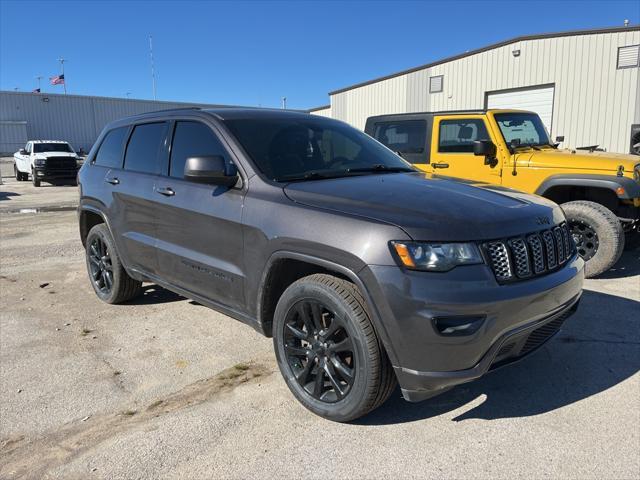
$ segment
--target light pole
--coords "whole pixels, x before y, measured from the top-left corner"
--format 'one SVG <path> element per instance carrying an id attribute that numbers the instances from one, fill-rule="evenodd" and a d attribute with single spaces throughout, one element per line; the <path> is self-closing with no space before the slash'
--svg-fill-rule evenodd
<path id="1" fill-rule="evenodd" d="M 153 50 L 153 46 L 152 35 L 149 35 L 150 57 L 151 70 L 152 82 L 153 96 L 154 102 L 157 98 L 156 97 L 156 82 L 154 64 Z"/>
<path id="2" fill-rule="evenodd" d="M 44 77 L 40 76 L 36 76 L 35 78 L 37 79 L 38 83 L 38 93 L 41 93 L 41 79 Z"/>
<path id="3" fill-rule="evenodd" d="M 131 94 L 131 92 L 126 92 L 125 94 L 127 99 L 128 98 L 129 98 Z"/>
<path id="4" fill-rule="evenodd" d="M 62 71 L 63 81 L 64 94 L 66 95 L 67 91 L 66 86 L 66 78 L 64 72 L 64 64 L 66 60 L 63 58 L 59 58 L 59 63 L 60 61 Z"/>
<path id="5" fill-rule="evenodd" d="M 287 98 L 283 96 L 281 100 L 282 100 L 282 109 L 286 109 L 286 104 Z"/>

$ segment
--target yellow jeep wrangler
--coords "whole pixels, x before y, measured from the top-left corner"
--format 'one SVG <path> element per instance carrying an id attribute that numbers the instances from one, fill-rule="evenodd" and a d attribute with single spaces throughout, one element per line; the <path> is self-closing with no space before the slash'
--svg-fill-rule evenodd
<path id="1" fill-rule="evenodd" d="M 640 218 L 640 157 L 589 150 L 558 149 L 559 144 L 552 142 L 542 121 L 536 113 L 518 110 L 480 110 L 429 113 L 394 114 L 371 117 L 367 120 L 365 131 L 410 162 L 433 176 L 454 178 L 472 182 L 494 184 L 540 195 L 561 204 L 569 223 L 580 254 L 586 262 L 585 272 L 588 277 L 599 275 L 614 265 L 622 254 L 625 242 L 637 241 Z"/>

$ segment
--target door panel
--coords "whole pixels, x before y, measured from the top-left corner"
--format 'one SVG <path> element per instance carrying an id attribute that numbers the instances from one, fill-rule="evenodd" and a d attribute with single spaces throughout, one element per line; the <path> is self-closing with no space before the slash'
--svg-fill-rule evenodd
<path id="1" fill-rule="evenodd" d="M 501 172 L 500 163 L 493 167 L 485 164 L 485 157 L 473 155 L 473 142 L 477 140 L 491 140 L 490 130 L 483 116 L 478 115 L 472 116 L 462 116 L 458 115 L 438 117 L 434 119 L 431 147 L 431 163 L 429 164 L 430 172 L 437 176 L 459 178 L 495 184 L 499 184 Z"/>
<path id="2" fill-rule="evenodd" d="M 244 304 L 243 228 L 241 222 L 244 197 L 244 190 L 189 182 L 183 180 L 184 164 L 187 157 L 203 155 L 221 155 L 230 163 L 230 155 L 216 134 L 209 126 L 199 122 L 185 120 L 175 122 L 168 175 L 158 178 L 155 193 L 156 201 L 159 206 L 157 211 L 158 263 L 161 277 L 181 288 L 228 307 L 242 309 Z"/>
<path id="3" fill-rule="evenodd" d="M 487 93 L 487 108 L 492 109 L 521 109 L 535 112 L 539 115 L 549 132 L 551 132 L 552 123 L 554 92 L 554 86 L 548 86 L 544 87 L 537 87 L 507 91 Z"/>
<path id="4" fill-rule="evenodd" d="M 160 276 L 172 284 L 206 298 L 236 309 L 243 305 L 243 286 L 244 282 L 241 215 L 242 216 L 243 193 L 237 190 L 209 185 L 201 185 L 167 177 L 165 181 L 160 180 L 156 186 L 157 218 L 157 251 Z M 174 193 L 170 196 L 162 195 L 158 190 L 170 188 Z"/>

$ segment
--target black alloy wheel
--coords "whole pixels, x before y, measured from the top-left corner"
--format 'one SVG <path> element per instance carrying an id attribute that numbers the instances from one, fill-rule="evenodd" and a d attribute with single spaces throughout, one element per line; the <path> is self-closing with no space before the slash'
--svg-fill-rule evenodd
<path id="1" fill-rule="evenodd" d="M 96 289 L 105 295 L 109 295 L 113 287 L 113 267 L 109 250 L 106 244 L 99 236 L 93 237 L 89 246 L 89 264 L 91 279 Z"/>
<path id="2" fill-rule="evenodd" d="M 341 317 L 317 300 L 303 299 L 298 302 L 289 311 L 285 320 L 283 336 L 285 342 L 284 347 L 287 363 L 299 385 L 310 395 L 317 400 L 328 403 L 335 403 L 345 398 L 349 393 L 354 383 L 356 369 L 354 344 L 347 331 L 345 322 Z"/>
<path id="3" fill-rule="evenodd" d="M 578 253 L 585 261 L 589 260 L 595 256 L 598 250 L 599 245 L 599 241 L 597 233 L 593 227 L 587 223 L 581 220 L 574 220 L 570 222 L 570 230 L 577 248 Z"/>

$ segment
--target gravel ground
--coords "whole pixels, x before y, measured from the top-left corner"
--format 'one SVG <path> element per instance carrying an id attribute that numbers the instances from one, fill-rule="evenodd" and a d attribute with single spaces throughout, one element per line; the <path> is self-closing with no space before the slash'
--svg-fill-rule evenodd
<path id="1" fill-rule="evenodd" d="M 582 304 L 560 335 L 526 360 L 419 404 L 404 403 L 398 390 L 382 408 L 353 424 L 331 423 L 309 413 L 293 399 L 276 369 L 271 342 L 240 322 L 149 284 L 142 298 L 128 305 L 112 306 L 99 302 L 88 283 L 74 212 L 30 214 L 0 214 L 0 478 L 266 478 L 273 477 L 320 478 L 346 477 L 355 478 L 640 478 L 640 251 L 626 252 L 618 268 L 600 279 L 587 281 Z"/>

